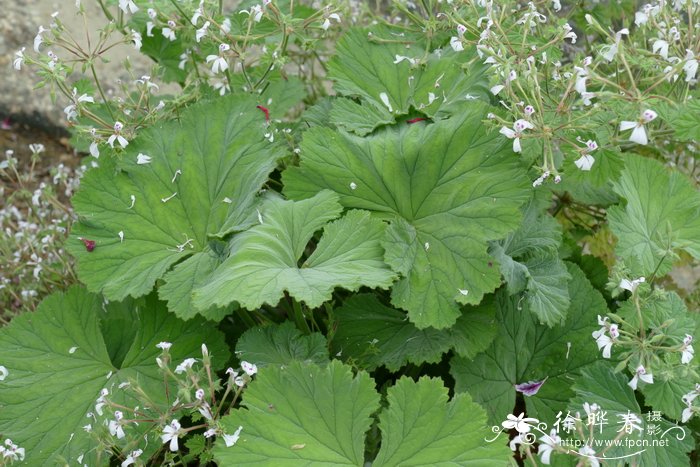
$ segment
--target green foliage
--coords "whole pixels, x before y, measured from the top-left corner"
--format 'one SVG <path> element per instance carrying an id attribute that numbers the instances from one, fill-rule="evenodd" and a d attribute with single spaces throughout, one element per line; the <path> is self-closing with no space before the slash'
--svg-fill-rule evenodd
<path id="1" fill-rule="evenodd" d="M 226 465 L 355 465 L 364 465 L 364 437 L 371 424 L 371 415 L 380 408 L 379 397 L 368 374 L 361 371 L 354 377 L 350 368 L 335 360 L 325 367 L 295 362 L 286 367 L 267 366 L 244 394 L 242 406 L 223 419 L 224 428 L 230 433 L 242 426 L 239 443 L 229 448 L 219 441 L 213 450 L 216 461 Z M 381 410 L 378 417 L 383 443 L 374 465 L 417 465 L 449 463 L 453 465 L 504 465 L 510 456 L 508 449 L 500 444 L 483 445 L 483 438 L 491 432 L 485 425 L 485 413 L 464 393 L 448 401 L 447 389 L 439 379 L 422 378 L 417 382 L 404 377 L 387 391 L 388 407 Z"/>
<path id="2" fill-rule="evenodd" d="M 0 331 L 0 463 L 107 465 L 496 465 L 692 465 L 694 441 L 684 423 L 700 415 L 700 365 L 695 355 L 698 295 L 674 266 L 692 268 L 700 257 L 700 199 L 696 185 L 698 113 L 698 2 L 663 2 L 636 10 L 635 2 L 553 2 L 307 2 L 246 0 L 234 6 L 213 0 L 99 1 L 109 22 L 99 36 L 79 45 L 57 16 L 35 39 L 39 54 L 18 50 L 12 65 L 37 69 L 44 85 L 69 104 L 64 111 L 79 147 L 93 156 L 73 202 L 76 220 L 67 243 L 84 286 L 48 297 L 34 314 L 24 314 Z M 35 279 L 60 285 L 62 274 L 72 278 L 69 255 L 47 235 L 52 189 L 29 187 L 40 150 L 34 148 L 28 177 L 10 150 L 0 165 L 0 175 L 12 183 L 0 213 L 0 289 L 15 309 L 36 302 L 23 260 Z M 93 63 L 125 43 L 154 60 L 151 76 L 131 77 L 107 94 Z M 23 202 L 38 223 L 26 222 L 14 205 Z M 613 440 L 648 442 L 640 451 Z M 618 430 L 623 415 L 639 426 Z M 605 412 L 607 425 L 588 423 Z M 13 252 L 25 237 L 31 248 Z M 66 198 L 76 185 L 65 183 Z"/>
<path id="3" fill-rule="evenodd" d="M 608 216 L 611 228 L 618 238 L 616 252 L 635 277 L 656 274 L 664 275 L 669 272 L 679 250 L 684 250 L 695 258 L 700 258 L 700 194 L 683 174 L 676 172 L 669 173 L 660 163 L 649 159 L 637 157 L 627 157 L 626 167 L 619 181 L 615 185 L 616 192 L 625 199 L 626 203 L 609 209 Z"/>
<path id="4" fill-rule="evenodd" d="M 170 302 L 169 308 L 185 319 L 194 316 L 188 291 L 204 281 L 217 262 L 210 245 L 211 239 L 250 227 L 256 220 L 257 195 L 283 152 L 280 146 L 265 139 L 264 119 L 251 98 L 237 98 L 196 105 L 183 114 L 181 122 L 168 124 L 147 131 L 131 144 L 115 165 L 107 160 L 83 179 L 82 188 L 72 201 L 81 219 L 73 231 L 73 240 L 69 247 L 78 260 L 78 275 L 91 291 L 103 293 L 108 299 L 119 300 L 129 296 L 138 297 L 150 292 L 158 279 L 173 280 L 172 286 L 159 290 L 160 297 Z M 80 238 L 96 241 L 95 251 L 87 251 Z M 150 157 L 150 162 L 139 164 L 139 153 Z M 168 272 L 178 262 L 177 268 Z"/>
<path id="5" fill-rule="evenodd" d="M 445 353 L 451 350 L 464 357 L 469 358 L 486 349 L 496 335 L 496 328 L 493 308 L 488 306 L 470 307 L 464 310 L 454 326 L 446 330 L 437 330 L 432 328 L 418 329 L 406 320 L 406 314 L 381 304 L 374 295 L 357 295 L 348 299 L 334 314 L 338 324 L 332 344 L 332 353 L 341 358 L 345 359 L 366 370 L 373 370 L 382 365 L 392 371 L 397 371 L 401 367 L 409 363 L 419 365 L 423 363 L 437 363 Z"/>
<path id="6" fill-rule="evenodd" d="M 599 359 L 594 340 L 590 336 L 595 329 L 595 318 L 597 314 L 604 314 L 606 310 L 605 302 L 576 266 L 568 264 L 567 268 L 571 277 L 568 286 L 571 304 L 566 321 L 551 328 L 539 326 L 537 318 L 529 312 L 527 302 L 515 296 L 508 296 L 504 290 L 497 292 L 493 306 L 496 310 L 497 334 L 491 346 L 484 352 L 471 359 L 456 356 L 451 363 L 451 373 L 455 379 L 457 391 L 470 393 L 487 411 L 490 421 L 496 423 L 513 410 L 516 402 L 515 385 L 533 381 L 546 381 L 535 395 L 525 397 L 525 403 L 529 415 L 544 420 L 553 420 L 558 410 L 563 410 L 572 394 L 571 381 L 583 368 Z"/>
<path id="7" fill-rule="evenodd" d="M 487 241 L 500 238 L 517 228 L 520 218 L 518 208 L 525 200 L 529 192 L 517 160 L 496 136 L 487 134 L 481 122 L 486 107 L 474 101 L 463 113 L 448 120 L 429 125 L 400 125 L 365 139 L 325 128 L 311 128 L 303 137 L 301 166 L 284 172 L 285 192 L 294 199 L 306 198 L 325 188 L 337 192 L 344 207 L 370 210 L 389 220 L 391 224 L 383 241 L 387 263 L 404 277 L 392 287 L 392 304 L 408 311 L 410 320 L 420 329 L 430 326 L 440 329 L 452 326 L 459 315 L 459 304 L 479 304 L 484 294 L 494 290 L 500 283 L 499 270 L 487 253 Z"/>
<path id="8" fill-rule="evenodd" d="M 0 354 L 9 374 L 0 384 L 0 430 L 30 453 L 30 462 L 34 465 L 61 463 L 74 464 L 79 456 L 90 465 L 105 464 L 105 454 L 95 449 L 93 436 L 84 427 L 89 424 L 95 431 L 100 428 L 94 417 L 96 402 L 103 388 L 108 389 L 115 402 L 128 407 L 139 402 L 117 386 L 124 382 L 138 385 L 155 405 L 169 406 L 161 387 L 162 381 L 155 360 L 160 352 L 155 346 L 165 340 L 173 344 L 171 355 L 176 361 L 197 354 L 202 343 L 206 343 L 221 366 L 227 360 L 229 352 L 222 335 L 210 325 L 199 319 L 183 322 L 167 311 L 161 303 L 151 299 L 105 305 L 102 299 L 77 286 L 62 294 L 55 294 L 45 300 L 34 314 L 23 314 L 0 332 Z M 143 427 L 130 427 L 144 435 L 153 436 Z"/>
<path id="9" fill-rule="evenodd" d="M 338 217 L 342 209 L 337 195 L 326 190 L 312 198 L 298 202 L 270 199 L 260 209 L 261 223 L 236 237 L 231 246 L 232 254 L 195 294 L 195 305 L 203 309 L 216 305 L 226 305 L 234 300 L 249 309 L 257 309 L 264 303 L 275 306 L 286 291 L 293 297 L 314 309 L 329 300 L 335 286 L 355 291 L 361 286 L 388 288 L 395 276 L 382 260 L 383 252 L 380 241 L 384 232 L 384 223 L 369 216 L 369 211 L 352 210 L 336 222 L 326 223 Z M 321 228 L 325 231 L 313 253 L 302 262 L 301 257 L 315 232 Z"/>

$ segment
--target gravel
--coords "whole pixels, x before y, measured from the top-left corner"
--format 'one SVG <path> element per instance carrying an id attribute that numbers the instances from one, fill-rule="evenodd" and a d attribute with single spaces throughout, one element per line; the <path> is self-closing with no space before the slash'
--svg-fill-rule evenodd
<path id="1" fill-rule="evenodd" d="M 58 2 L 43 0 L 2 0 L 2 14 L 0 14 L 0 119 L 10 116 L 13 121 L 23 122 L 45 128 L 59 128 L 65 126 L 66 122 L 63 110 L 67 102 L 59 95 L 56 102 L 52 102 L 50 88 L 33 89 L 40 78 L 24 65 L 20 72 L 11 67 L 15 52 L 26 46 L 25 54 L 34 54 L 33 41 L 40 24 L 47 28 L 51 21 L 51 14 L 58 11 L 60 20 L 74 36 L 85 37 L 82 17 L 76 14 L 75 1 L 65 0 Z M 110 50 L 109 63 L 100 63 L 96 65 L 103 84 L 107 91 L 114 89 L 118 79 L 126 79 L 130 76 L 124 71 L 123 62 L 128 57 L 137 76 L 148 73 L 152 63 L 149 59 L 141 55 L 128 45 L 121 45 Z M 83 0 L 84 7 L 88 14 L 90 33 L 91 37 L 97 37 L 98 31 L 108 23 L 95 0 Z M 52 48 L 60 57 L 67 57 L 68 53 L 58 48 Z M 46 54 L 51 48 L 41 47 L 41 53 Z"/>

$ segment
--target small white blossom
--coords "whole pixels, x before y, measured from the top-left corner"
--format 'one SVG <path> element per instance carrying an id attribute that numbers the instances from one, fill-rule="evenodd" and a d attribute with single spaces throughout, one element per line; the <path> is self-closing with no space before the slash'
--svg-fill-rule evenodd
<path id="1" fill-rule="evenodd" d="M 450 40 L 450 45 L 455 52 L 459 52 L 464 50 L 464 49 L 461 38 L 452 36 Z"/>
<path id="2" fill-rule="evenodd" d="M 43 42 L 43 38 L 42 33 L 49 31 L 42 26 L 39 26 L 39 29 L 37 34 L 34 39 L 34 50 L 35 52 L 39 52 L 39 48 L 40 46 Z"/>
<path id="3" fill-rule="evenodd" d="M 601 54 L 608 62 L 612 62 L 616 55 L 623 35 L 629 35 L 629 31 L 626 27 L 616 33 L 615 40 L 614 44 L 604 46 L 601 50 Z"/>
<path id="4" fill-rule="evenodd" d="M 243 428 L 242 426 L 239 426 L 237 430 L 231 435 L 225 434 L 225 432 L 222 436 L 226 447 L 230 447 L 236 444 L 240 436 L 240 434 Z"/>
<path id="5" fill-rule="evenodd" d="M 322 24 L 322 29 L 327 30 L 331 25 L 332 24 L 330 20 L 332 19 L 336 21 L 339 24 L 341 21 L 340 15 L 336 13 L 332 13 L 325 18 Z"/>
<path id="6" fill-rule="evenodd" d="M 121 464 L 121 467 L 127 467 L 133 464 L 135 464 L 136 460 L 143 452 L 143 450 L 139 449 L 136 450 L 131 452 Z"/>
<path id="7" fill-rule="evenodd" d="M 641 277 L 636 279 L 631 280 L 631 281 L 625 278 L 622 279 L 619 285 L 620 288 L 634 293 L 640 284 L 645 282 L 645 277 Z"/>
<path id="8" fill-rule="evenodd" d="M 229 67 L 228 63 L 224 55 L 230 49 L 230 45 L 222 43 L 219 47 L 219 55 L 210 55 L 206 57 L 206 63 L 213 62 L 212 67 L 212 72 L 215 74 L 226 71 Z"/>
<path id="9" fill-rule="evenodd" d="M 25 47 L 22 48 L 22 49 L 16 52 L 15 53 L 15 57 L 13 61 L 13 66 L 15 70 L 21 70 L 21 67 L 24 62 L 25 59 L 24 54 Z"/>
<path id="10" fill-rule="evenodd" d="M 162 30 L 162 34 L 163 36 L 171 41 L 175 41 L 176 39 L 175 30 L 176 24 L 173 20 L 169 20 L 167 24 L 168 24 L 168 27 L 164 27 Z"/>
<path id="11" fill-rule="evenodd" d="M 8 369 L 4 366 L 0 365 L 0 381 L 4 381 L 9 374 L 9 373 Z"/>
<path id="12" fill-rule="evenodd" d="M 207 35 L 209 26 L 210 26 L 210 22 L 206 21 L 201 28 L 196 30 L 195 38 L 198 43 L 202 40 L 201 39 Z"/>
<path id="13" fill-rule="evenodd" d="M 133 0 L 119 0 L 119 8 L 125 13 L 129 13 L 133 14 L 137 12 L 139 9 L 137 5 L 135 4 Z"/>
<path id="14" fill-rule="evenodd" d="M 245 361 L 241 361 L 241 367 L 244 372 L 250 376 L 252 376 L 257 373 L 258 370 L 256 365 Z"/>
<path id="15" fill-rule="evenodd" d="M 633 130 L 629 139 L 631 141 L 645 146 L 648 142 L 646 131 L 644 125 L 652 121 L 657 118 L 657 113 L 647 108 L 641 115 L 637 121 L 622 121 L 620 124 L 620 131 Z"/>
<path id="16" fill-rule="evenodd" d="M 651 373 L 647 373 L 646 369 L 641 364 L 637 368 L 633 377 L 627 384 L 634 390 L 636 390 L 638 385 L 638 381 L 640 380 L 648 384 L 653 384 L 653 376 Z"/>
<path id="17" fill-rule="evenodd" d="M 186 358 L 181 364 L 176 367 L 175 372 L 176 374 L 180 374 L 184 372 L 189 368 L 191 368 L 196 361 L 194 358 Z"/>
<path id="18" fill-rule="evenodd" d="M 140 152 L 137 156 L 137 164 L 140 165 L 150 164 L 152 160 L 151 156 L 146 155 Z"/>
<path id="19" fill-rule="evenodd" d="M 261 19 L 263 14 L 263 10 L 261 5 L 255 5 L 250 8 L 250 10 L 243 10 L 239 11 L 239 15 L 244 13 L 248 15 L 256 22 L 260 22 Z"/>
<path id="20" fill-rule="evenodd" d="M 131 33 L 132 37 L 131 39 L 133 43 L 136 50 L 140 50 L 142 46 L 142 37 L 140 33 L 136 31 L 132 31 Z"/>
<path id="21" fill-rule="evenodd" d="M 585 171 L 590 171 L 595 161 L 595 158 L 589 154 L 584 154 L 578 159 L 574 163 L 580 170 Z"/>
<path id="22" fill-rule="evenodd" d="M 110 146 L 110 147 L 114 148 L 114 144 L 115 140 L 117 141 L 122 148 L 125 148 L 129 143 L 120 133 L 123 128 L 123 124 L 117 120 L 114 125 L 114 134 L 109 137 L 107 142 Z"/>
<path id="23" fill-rule="evenodd" d="M 121 411 L 114 411 L 115 420 L 110 420 L 108 424 L 108 428 L 111 435 L 114 436 L 116 435 L 119 440 L 125 437 L 125 433 L 122 426 L 121 420 L 123 419 L 123 415 Z"/>
<path id="24" fill-rule="evenodd" d="M 556 446 L 560 445 L 562 440 L 557 434 L 557 430 L 553 427 L 549 435 L 545 435 L 539 439 L 540 442 L 537 453 L 540 457 L 542 463 L 546 465 L 550 465 L 550 460 L 551 454 L 555 449 Z"/>
<path id="25" fill-rule="evenodd" d="M 161 439 L 163 443 L 169 443 L 169 449 L 174 452 L 179 449 L 178 442 L 178 436 L 182 434 L 181 430 L 181 426 L 177 419 L 174 419 L 170 424 L 165 426 L 161 435 Z"/>
<path id="26" fill-rule="evenodd" d="M 683 344 L 681 348 L 682 355 L 681 356 L 681 364 L 689 364 L 692 359 L 693 359 L 694 355 L 694 349 L 692 345 L 693 337 L 692 335 L 687 334 L 683 341 Z"/>
<path id="27" fill-rule="evenodd" d="M 699 65 L 698 60 L 695 56 L 692 50 L 686 49 L 686 53 L 685 62 L 683 69 L 686 73 L 686 77 L 685 81 L 689 83 L 696 83 L 696 77 Z"/>
<path id="28" fill-rule="evenodd" d="M 513 129 L 507 128 L 505 126 L 501 128 L 500 133 L 510 139 L 513 139 L 513 151 L 517 153 L 521 153 L 521 148 L 520 139 L 523 133 L 526 129 L 530 129 L 534 128 L 534 125 L 526 120 L 520 119 L 514 123 Z"/>
<path id="29" fill-rule="evenodd" d="M 164 341 L 156 345 L 157 348 L 164 350 L 168 350 L 172 347 L 172 343 Z"/>
<path id="30" fill-rule="evenodd" d="M 576 41 L 577 39 L 577 35 L 572 29 L 568 22 L 563 25 L 564 35 L 564 39 L 570 39 L 572 44 L 577 42 Z"/>
<path id="31" fill-rule="evenodd" d="M 598 467 L 601 465 L 596 457 L 595 458 L 596 453 L 590 446 L 586 445 L 581 447 L 578 452 L 581 456 L 587 458 L 589 467 Z"/>

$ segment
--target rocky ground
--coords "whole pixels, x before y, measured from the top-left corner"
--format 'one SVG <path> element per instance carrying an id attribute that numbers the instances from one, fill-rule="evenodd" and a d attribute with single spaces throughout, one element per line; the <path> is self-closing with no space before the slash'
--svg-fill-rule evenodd
<path id="1" fill-rule="evenodd" d="M 81 16 L 77 15 L 74 0 L 51 1 L 47 0 L 0 0 L 0 121 L 10 117 L 11 122 L 18 124 L 25 123 L 40 128 L 55 130 L 64 127 L 65 121 L 63 110 L 66 103 L 60 100 L 52 102 L 49 88 L 34 89 L 38 79 L 34 72 L 25 66 L 20 72 L 11 67 L 15 52 L 23 47 L 27 48 L 26 53 L 33 53 L 33 40 L 40 25 L 47 27 L 51 23 L 51 14 L 58 11 L 60 19 L 68 30 L 80 37 L 84 36 L 85 27 Z M 124 59 L 129 58 L 137 74 L 146 74 L 151 61 L 135 52 L 130 46 L 125 45 L 116 47 L 110 51 L 110 63 L 99 63 L 98 72 L 105 78 L 103 84 L 108 89 L 113 88 L 117 80 L 127 78 L 123 65 Z M 83 7 L 88 13 L 88 27 L 92 37 L 96 37 L 97 33 L 107 22 L 95 0 L 82 0 Z M 60 56 L 62 50 L 52 50 Z M 45 53 L 50 49 L 42 48 L 40 52 Z"/>

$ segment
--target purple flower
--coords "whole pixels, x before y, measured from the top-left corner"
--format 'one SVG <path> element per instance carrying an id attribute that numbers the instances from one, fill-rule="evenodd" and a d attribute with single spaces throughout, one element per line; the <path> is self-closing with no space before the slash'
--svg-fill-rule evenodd
<path id="1" fill-rule="evenodd" d="M 516 384 L 515 387 L 516 391 L 522 393 L 526 396 L 532 396 L 536 394 L 545 382 L 546 378 L 544 380 L 538 381 L 531 381 L 524 383 Z"/>

